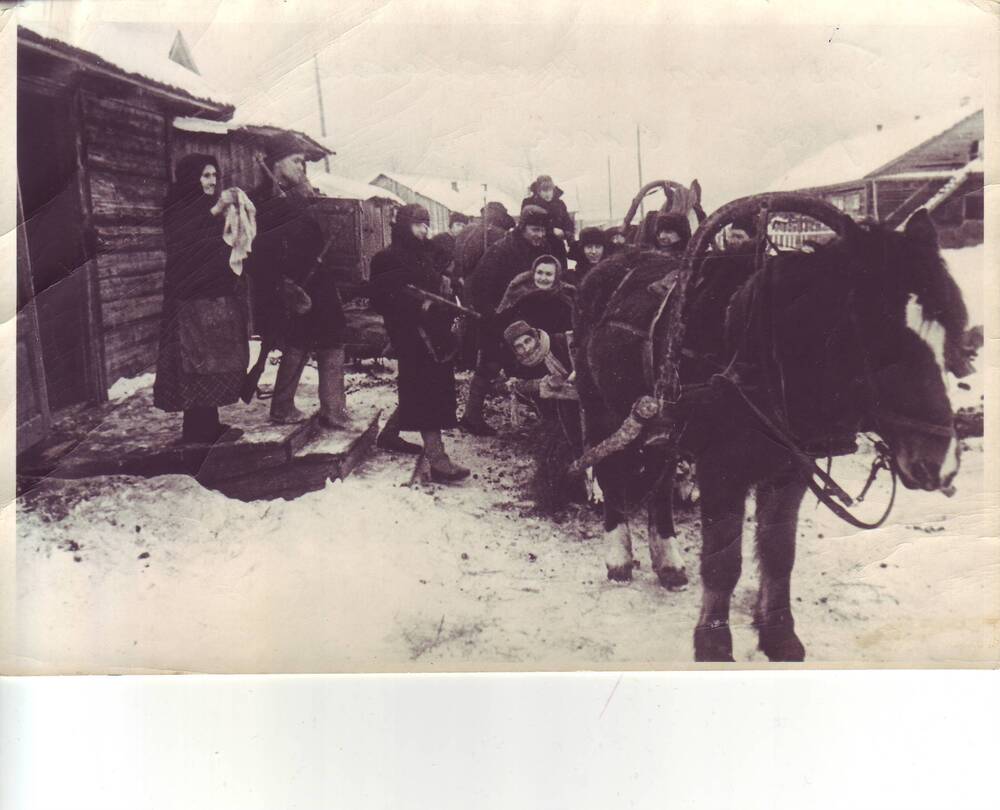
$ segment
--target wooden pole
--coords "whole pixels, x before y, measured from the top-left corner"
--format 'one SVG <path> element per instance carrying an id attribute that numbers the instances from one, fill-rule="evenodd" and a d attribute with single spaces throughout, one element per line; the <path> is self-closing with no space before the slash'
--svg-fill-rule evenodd
<path id="1" fill-rule="evenodd" d="M 325 112 L 320 73 L 318 61 L 318 54 L 314 54 L 314 68 L 319 110 L 320 124 L 321 134 L 325 140 L 327 134 L 325 118 Z M 324 164 L 326 173 L 330 174 L 329 155 L 324 155 Z"/>
<path id="2" fill-rule="evenodd" d="M 642 188 L 643 184 L 643 179 L 641 153 L 640 125 L 636 124 L 636 131 L 637 157 L 638 179 L 639 188 Z M 643 201 L 640 201 L 640 216 L 644 218 L 644 205 Z"/>
<path id="3" fill-rule="evenodd" d="M 607 168 L 608 190 L 609 220 L 609 221 L 613 222 L 614 218 L 613 212 L 612 197 L 611 165 L 610 154 L 607 157 Z"/>

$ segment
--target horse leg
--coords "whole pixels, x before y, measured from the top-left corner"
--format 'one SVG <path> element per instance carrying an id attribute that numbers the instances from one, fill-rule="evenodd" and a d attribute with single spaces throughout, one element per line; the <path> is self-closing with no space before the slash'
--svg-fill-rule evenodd
<path id="1" fill-rule="evenodd" d="M 667 462 L 667 467 L 651 493 L 649 503 L 648 539 L 652 569 L 657 576 L 661 585 L 669 590 L 680 590 L 686 587 L 688 580 L 683 559 L 680 553 L 673 517 L 673 498 L 675 459 L 671 458 Z"/>
<path id="2" fill-rule="evenodd" d="M 633 566 L 633 552 L 630 532 L 627 519 L 627 506 L 626 499 L 628 470 L 619 457 L 611 457 L 597 464 L 596 475 L 604 494 L 604 526 L 606 550 L 605 557 L 608 580 L 626 582 L 631 581 Z"/>
<path id="3" fill-rule="evenodd" d="M 747 485 L 726 480 L 725 471 L 715 465 L 711 467 L 699 461 L 697 467 L 701 496 L 702 533 L 703 539 L 700 570 L 703 587 L 701 612 L 694 635 L 695 660 L 701 662 L 732 662 L 732 640 L 729 619 L 731 597 L 741 573 L 742 561 L 742 527 L 744 519 Z"/>
<path id="4" fill-rule="evenodd" d="M 757 522 L 756 545 L 761 578 L 760 589 L 754 623 L 758 632 L 758 647 L 770 661 L 804 661 L 805 649 L 794 630 L 794 620 L 791 609 L 790 582 L 795 558 L 798 511 L 807 486 L 798 476 L 766 481 L 757 487 Z"/>

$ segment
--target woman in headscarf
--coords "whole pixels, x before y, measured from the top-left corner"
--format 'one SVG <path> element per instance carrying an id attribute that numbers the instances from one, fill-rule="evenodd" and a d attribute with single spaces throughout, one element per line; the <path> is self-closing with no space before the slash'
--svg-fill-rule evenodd
<path id="1" fill-rule="evenodd" d="M 426 207 L 410 203 L 398 209 L 392 229 L 390 246 L 376 254 L 371 261 L 371 298 L 374 308 L 382 315 L 398 361 L 398 407 L 388 420 L 378 440 L 380 448 L 402 452 L 422 452 L 420 447 L 401 439 L 399 431 L 419 431 L 423 440 L 423 452 L 429 464 L 432 480 L 442 483 L 453 483 L 466 478 L 470 471 L 452 461 L 445 450 L 441 430 L 457 427 L 454 358 L 458 348 L 452 332 L 454 312 L 427 299 L 421 300 L 419 289 L 434 294 L 441 294 L 443 276 L 436 270 L 428 239 L 430 217 Z"/>
<path id="2" fill-rule="evenodd" d="M 242 280 L 229 265 L 230 249 L 223 239 L 225 206 L 237 202 L 237 190 L 231 188 L 219 194 L 222 179 L 217 160 L 210 155 L 194 154 L 182 158 L 175 167 L 175 179 L 164 202 L 163 225 L 166 253 L 164 300 L 153 404 L 166 412 L 183 411 L 183 442 L 207 443 L 238 438 L 243 433 L 219 422 L 218 407 L 236 402 L 250 360 Z"/>
<path id="3" fill-rule="evenodd" d="M 554 256 L 545 254 L 535 259 L 530 270 L 515 277 L 508 286 L 496 313 L 501 330 L 514 321 L 523 320 L 535 327 L 551 333 L 565 332 L 572 328 L 572 311 L 575 292 L 575 287 L 564 280 L 565 272 L 561 264 Z"/>

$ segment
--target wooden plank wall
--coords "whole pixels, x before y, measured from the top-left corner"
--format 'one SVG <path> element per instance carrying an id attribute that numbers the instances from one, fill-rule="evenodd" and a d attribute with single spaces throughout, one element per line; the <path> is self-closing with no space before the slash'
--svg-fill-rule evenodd
<path id="1" fill-rule="evenodd" d="M 210 154 L 217 159 L 223 178 L 223 187 L 237 186 L 250 193 L 263 181 L 263 173 L 255 159 L 256 150 L 251 144 L 235 136 L 206 133 L 194 133 L 174 128 L 171 133 L 171 164 L 175 165 L 183 157 L 190 154 Z"/>
<path id="2" fill-rule="evenodd" d="M 118 378 L 133 376 L 155 368 L 165 260 L 161 219 L 163 201 L 168 187 L 167 148 L 167 116 L 151 103 L 136 99 L 125 101 L 84 92 L 81 99 L 84 161 L 87 167 L 91 224 L 94 236 L 97 271 L 98 296 L 107 382 L 111 386 Z"/>

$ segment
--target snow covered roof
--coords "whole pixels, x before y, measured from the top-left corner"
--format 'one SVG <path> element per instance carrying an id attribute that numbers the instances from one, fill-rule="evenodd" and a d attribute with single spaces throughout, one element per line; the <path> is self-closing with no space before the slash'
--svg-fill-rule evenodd
<path id="1" fill-rule="evenodd" d="M 258 139 L 265 140 L 279 134 L 292 134 L 301 142 L 303 152 L 308 160 L 315 161 L 336 153 L 324 143 L 301 131 L 268 125 L 232 121 L 222 122 L 196 117 L 174 117 L 172 126 L 180 131 L 224 136 L 230 133 L 242 133 Z"/>
<path id="2" fill-rule="evenodd" d="M 212 89 L 203 77 L 190 68 L 194 66 L 178 28 L 153 24 L 93 22 L 71 28 L 39 21 L 23 20 L 19 22 L 19 35 L 27 41 L 56 48 L 67 56 L 122 75 L 142 79 L 161 88 L 179 92 L 193 100 L 200 101 L 228 115 L 232 115 L 232 104 L 218 92 Z"/>
<path id="3" fill-rule="evenodd" d="M 482 181 L 463 180 L 424 175 L 417 175 L 382 172 L 377 176 L 384 176 L 444 206 L 450 210 L 472 216 L 478 216 L 483 206 L 483 185 Z M 501 191 L 492 184 L 488 184 L 487 191 L 488 200 L 501 202 L 515 215 L 519 209 L 519 203 Z"/>
<path id="4" fill-rule="evenodd" d="M 906 153 L 943 133 L 981 109 L 973 106 L 964 107 L 921 117 L 898 126 L 879 129 L 833 143 L 791 169 L 765 190 L 772 191 L 807 189 L 839 184 L 861 179 L 877 171 Z"/>
<path id="5" fill-rule="evenodd" d="M 331 174 L 321 171 L 310 171 L 309 178 L 310 184 L 327 196 L 334 198 L 364 200 L 375 198 L 386 199 L 401 205 L 405 202 L 394 193 L 382 187 L 372 185 L 336 174 Z"/>

